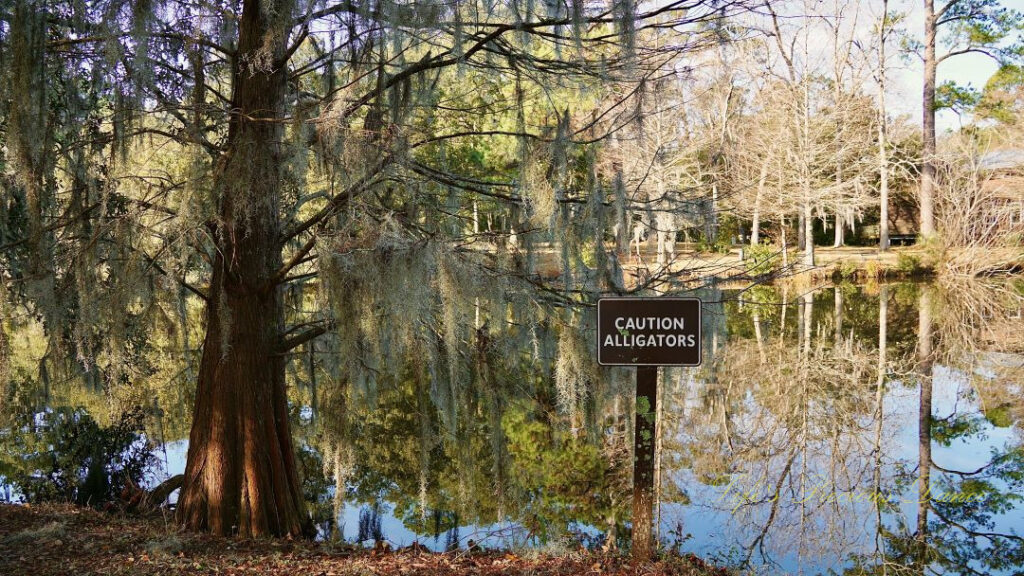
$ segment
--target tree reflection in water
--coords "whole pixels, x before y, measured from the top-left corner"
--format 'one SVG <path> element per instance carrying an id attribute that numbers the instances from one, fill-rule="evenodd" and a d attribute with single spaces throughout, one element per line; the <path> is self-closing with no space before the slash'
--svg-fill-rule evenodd
<path id="1" fill-rule="evenodd" d="M 673 390 L 678 416 L 670 425 L 680 451 L 671 477 L 693 494 L 693 505 L 673 510 L 695 535 L 692 547 L 736 564 L 789 572 L 831 570 L 848 573 L 1012 573 L 1024 567 L 1017 505 L 1024 471 L 1018 415 L 1024 359 L 1019 333 L 1021 295 L 1012 285 L 900 285 L 798 291 L 793 303 L 774 290 L 754 289 L 743 293 L 729 315 L 729 344 L 695 377 L 696 388 L 684 383 Z M 796 324 L 786 309 L 797 308 Z"/>
<path id="2" fill-rule="evenodd" d="M 1020 285 L 898 284 L 812 288 L 789 285 L 738 290 L 704 289 L 703 367 L 665 369 L 661 377 L 656 467 L 659 534 L 664 544 L 758 571 L 866 574 L 935 573 L 1012 573 L 1024 569 L 1019 502 L 1024 474 L 1021 429 L 1024 358 Z M 313 342 L 289 363 L 290 397 L 307 492 L 324 537 L 387 539 L 400 546 L 417 540 L 436 549 L 465 545 L 469 538 L 487 545 L 567 543 L 610 549 L 629 546 L 633 374 L 628 369 L 601 369 L 593 362 L 587 310 L 538 314 L 529 302 L 508 302 L 506 328 L 477 321 L 466 355 L 448 359 L 444 348 L 409 348 L 400 364 L 368 363 L 367 378 L 351 381 L 330 337 Z M 65 406 L 83 407 L 101 422 L 111 422 L 110 407 L 131 406 L 137 397 L 154 406 L 147 427 L 182 452 L 191 390 L 169 375 L 188 371 L 167 361 L 129 391 L 96 390 L 67 381 L 39 383 L 32 325 L 25 325 L 4 392 L 2 431 L 8 439 L 38 433 L 24 416 Z M 27 464 L 23 456 L 0 447 L 0 473 L 10 479 Z M 478 298 L 463 312 L 470 319 L 482 302 Z"/>

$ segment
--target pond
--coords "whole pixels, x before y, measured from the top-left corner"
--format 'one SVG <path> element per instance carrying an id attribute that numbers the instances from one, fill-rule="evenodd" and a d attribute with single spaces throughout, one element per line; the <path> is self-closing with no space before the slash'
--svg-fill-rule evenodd
<path id="1" fill-rule="evenodd" d="M 1020 283 L 915 284 L 702 288 L 704 364 L 697 368 L 663 368 L 660 373 L 656 451 L 656 531 L 663 547 L 752 573 L 865 574 L 916 572 L 1012 574 L 1024 568 L 1022 530 L 1024 337 Z M 587 367 L 588 381 L 567 383 L 557 375 L 578 358 L 567 351 L 556 326 L 546 326 L 547 333 L 522 351 L 523 362 L 491 362 L 483 355 L 441 384 L 433 369 L 414 359 L 368 383 L 332 387 L 329 342 L 290 363 L 293 412 L 307 495 L 322 537 L 369 542 L 382 538 L 399 547 L 417 542 L 430 548 L 534 546 L 551 551 L 628 548 L 631 528 L 632 369 Z M 171 385 L 139 394 L 148 407 L 147 430 L 157 458 L 147 461 L 149 482 L 183 471 L 191 392 Z M 43 406 L 33 405 L 35 422 L 61 402 L 99 413 L 117 403 L 101 390 L 73 394 L 50 390 Z M 28 427 L 5 427 L 0 475 L 15 475 Z M 0 498 L 20 500 L 19 490 L 7 482 Z"/>

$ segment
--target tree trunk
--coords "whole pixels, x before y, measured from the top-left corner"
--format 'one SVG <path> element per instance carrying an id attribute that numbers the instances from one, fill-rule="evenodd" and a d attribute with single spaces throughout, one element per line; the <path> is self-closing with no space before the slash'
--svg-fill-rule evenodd
<path id="1" fill-rule="evenodd" d="M 923 286 L 919 299 L 918 355 L 919 399 L 919 481 L 918 491 L 915 563 L 919 572 L 924 573 L 928 563 L 928 513 L 930 506 L 931 430 L 932 396 L 932 342 L 931 293 Z"/>
<path id="2" fill-rule="evenodd" d="M 221 200 L 219 227 L 212 236 L 217 243 L 206 316 L 206 328 L 184 481 L 178 508 L 178 519 L 189 529 L 247 536 L 300 536 L 309 533 L 290 430 L 283 363 L 279 348 L 284 316 L 280 288 L 273 278 L 282 265 L 278 208 L 283 166 L 282 136 L 287 69 L 282 63 L 288 35 L 284 29 L 276 29 L 290 18 L 291 3 L 283 0 L 271 9 L 261 8 L 260 0 L 245 0 L 240 24 L 238 53 L 233 78 L 233 116 L 230 123 L 226 151 L 218 165 L 214 183 Z"/>
<path id="3" fill-rule="evenodd" d="M 760 226 L 760 208 L 765 187 L 771 158 L 770 154 L 765 156 L 760 171 L 753 212 L 752 228 L 750 242 L 751 246 L 759 245 L 760 240 L 759 236 Z"/>
<path id="4" fill-rule="evenodd" d="M 757 347 L 761 363 L 763 364 L 766 360 L 764 345 L 764 340 L 762 332 L 761 321 L 759 313 L 755 311 L 752 317 Z M 756 303 L 755 306 L 759 306 Z"/>
<path id="5" fill-rule="evenodd" d="M 834 308 L 833 312 L 834 332 L 834 341 L 836 346 L 839 346 L 842 338 L 844 319 L 844 299 L 842 289 L 838 286 L 834 286 Z"/>
<path id="6" fill-rule="evenodd" d="M 929 238 L 935 235 L 934 212 L 934 193 L 936 174 L 935 158 L 936 150 L 935 113 L 935 88 L 937 63 L 936 56 L 936 19 L 933 0 L 924 0 L 925 13 L 924 62 L 922 141 L 923 145 L 923 160 L 919 201 L 920 207 L 920 233 L 922 237 Z"/>
<path id="7" fill-rule="evenodd" d="M 712 187 L 712 227 L 711 234 L 713 243 L 717 243 L 718 239 L 719 226 L 718 215 L 718 187 L 717 182 L 713 182 Z"/>
<path id="8" fill-rule="evenodd" d="M 805 76 L 802 83 L 803 94 L 802 119 L 802 136 L 801 141 L 803 156 L 803 164 L 801 168 L 803 179 L 802 185 L 803 189 L 803 202 L 801 234 L 803 235 L 803 264 L 812 268 L 815 264 L 813 229 L 813 209 L 811 195 L 812 189 L 811 178 L 812 164 L 809 151 L 811 141 L 809 123 L 811 111 L 808 80 Z M 806 59 L 807 51 L 806 40 L 804 44 Z"/>
<path id="9" fill-rule="evenodd" d="M 879 87 L 878 106 L 879 119 L 878 128 L 878 144 L 880 208 L 879 237 L 879 250 L 884 252 L 890 248 L 889 230 L 888 197 L 889 193 L 888 178 L 887 137 L 887 113 L 885 96 L 886 84 L 886 26 L 888 22 L 888 0 L 884 0 L 882 4 L 882 14 L 879 29 L 879 62 L 878 83 Z"/>
<path id="10" fill-rule="evenodd" d="M 883 252 L 888 251 L 890 247 L 889 228 L 889 212 L 888 207 L 889 201 L 888 173 L 887 164 L 887 153 L 885 149 L 885 130 L 884 125 L 879 128 L 880 135 L 879 140 L 880 185 L 880 201 L 879 244 L 879 250 Z"/>
<path id="11" fill-rule="evenodd" d="M 718 192 L 717 183 L 712 183 L 712 194 L 709 202 L 707 205 L 705 215 L 705 237 L 708 244 L 713 246 L 717 243 L 718 223 L 717 209 L 718 201 Z"/>
<path id="12" fill-rule="evenodd" d="M 843 108 L 843 67 L 849 65 L 850 53 L 848 49 L 844 58 L 842 54 L 840 36 L 841 28 L 838 24 L 833 28 L 834 38 L 833 44 L 834 54 L 833 58 L 834 72 L 833 95 L 835 108 L 837 112 Z M 844 220 L 841 206 L 837 206 L 835 215 L 834 248 L 844 246 Z M 835 180 L 837 193 L 841 194 L 844 179 L 843 172 L 843 164 L 844 160 L 841 153 L 837 153 L 835 158 L 836 162 L 835 169 Z M 844 115 L 839 115 L 837 119 L 835 139 L 836 150 L 841 151 L 843 147 L 844 129 Z M 852 49 L 852 42 L 846 46 Z"/>
<path id="13" fill-rule="evenodd" d="M 802 295 L 802 319 L 803 325 L 802 329 L 803 345 L 803 354 L 805 358 L 809 357 L 813 335 L 814 290 L 809 290 Z"/>
<path id="14" fill-rule="evenodd" d="M 878 336 L 879 344 L 875 404 L 875 433 L 873 453 L 874 460 L 873 475 L 873 498 L 876 516 L 875 541 L 875 548 L 876 554 L 881 554 L 884 563 L 884 548 L 882 544 L 884 529 L 882 514 L 882 488 L 881 484 L 882 456 L 882 439 L 884 419 L 884 388 L 887 371 L 887 327 L 888 287 L 883 284 L 880 288 L 879 303 L 879 329 Z"/>
<path id="15" fill-rule="evenodd" d="M 811 267 L 815 266 L 815 257 L 813 235 L 813 209 L 808 198 L 805 203 L 803 211 L 804 239 L 805 243 L 804 245 L 803 264 Z M 809 198 L 809 183 L 805 183 L 808 189 L 805 193 L 805 197 Z"/>
<path id="16" fill-rule="evenodd" d="M 805 213 L 802 207 L 798 212 L 797 235 L 797 241 L 796 250 L 805 250 L 806 244 L 806 236 Z"/>
<path id="17" fill-rule="evenodd" d="M 780 226 L 780 232 L 782 248 L 782 258 L 783 268 L 788 268 L 789 264 L 788 253 L 787 239 L 786 230 L 787 224 L 784 218 L 782 218 Z"/>

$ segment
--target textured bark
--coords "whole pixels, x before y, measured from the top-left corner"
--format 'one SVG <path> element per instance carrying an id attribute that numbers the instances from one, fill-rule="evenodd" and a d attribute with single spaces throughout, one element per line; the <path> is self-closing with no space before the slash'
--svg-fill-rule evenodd
<path id="1" fill-rule="evenodd" d="M 811 143 L 810 130 L 810 120 L 811 108 L 808 81 L 805 77 L 803 83 L 802 138 L 801 138 L 804 157 L 802 166 L 803 208 L 801 215 L 801 232 L 803 236 L 803 243 L 801 247 L 803 251 L 803 262 L 805 266 L 813 267 L 815 263 L 813 228 L 813 217 L 811 167 L 812 162 L 809 149 Z M 805 44 L 805 58 L 806 56 L 806 42 Z"/>
<path id="2" fill-rule="evenodd" d="M 233 116 L 229 127 L 228 148 L 218 165 L 215 184 L 221 196 L 220 222 L 214 236 L 217 246 L 206 314 L 206 329 L 185 476 L 178 508 L 179 520 L 189 529 L 250 536 L 298 536 L 309 533 L 290 431 L 284 373 L 284 360 L 278 350 L 284 315 L 280 290 L 273 277 L 282 264 L 278 207 L 283 165 L 282 137 L 287 68 L 280 63 L 288 36 L 271 18 L 288 18 L 291 3 L 281 2 L 271 10 L 261 9 L 259 0 L 245 0 L 239 31 L 239 45 L 233 81 Z"/>
<path id="3" fill-rule="evenodd" d="M 934 194 L 936 174 L 935 158 L 936 150 L 935 115 L 935 89 L 937 61 L 936 56 L 936 18 L 933 0 L 924 0 L 925 17 L 923 106 L 922 132 L 923 152 L 923 160 L 919 200 L 920 208 L 920 234 L 927 239 L 935 235 L 934 211 Z"/>
<path id="4" fill-rule="evenodd" d="M 760 198 L 755 199 L 755 207 L 753 213 L 750 240 L 750 246 L 757 246 L 760 242 L 760 213 L 759 208 L 760 202 Z"/>

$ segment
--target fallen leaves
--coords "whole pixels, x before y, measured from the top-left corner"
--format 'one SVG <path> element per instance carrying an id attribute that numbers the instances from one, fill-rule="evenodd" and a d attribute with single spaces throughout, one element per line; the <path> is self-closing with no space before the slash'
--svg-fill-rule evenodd
<path id="1" fill-rule="evenodd" d="M 692 556 L 670 558 L 652 563 L 635 563 L 624 557 L 575 553 L 568 557 L 519 554 L 506 551 L 436 554 L 416 544 L 395 550 L 383 545 L 367 550 L 313 542 L 229 539 L 178 531 L 170 518 L 127 516 L 68 506 L 47 505 L 31 506 L 0 505 L 0 573 L 6 576 L 86 574 L 162 576 L 192 574 L 293 576 L 297 575 L 348 576 L 364 575 L 443 576 L 465 575 L 484 576 L 524 575 L 539 576 L 571 576 L 584 575 L 617 576 L 663 575 L 668 576 L 702 576 L 727 573 Z"/>

